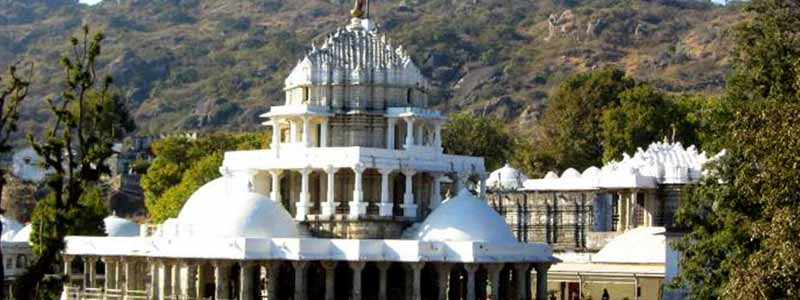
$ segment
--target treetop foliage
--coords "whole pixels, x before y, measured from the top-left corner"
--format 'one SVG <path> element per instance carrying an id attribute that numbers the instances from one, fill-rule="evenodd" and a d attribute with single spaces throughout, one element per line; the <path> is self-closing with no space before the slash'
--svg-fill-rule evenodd
<path id="1" fill-rule="evenodd" d="M 501 167 L 510 155 L 514 141 L 510 134 L 504 126 L 501 120 L 495 118 L 484 116 L 477 116 L 469 112 L 461 112 L 449 116 L 448 123 L 442 128 L 442 143 L 445 153 L 454 154 L 484 157 L 486 168 L 490 171 Z"/>

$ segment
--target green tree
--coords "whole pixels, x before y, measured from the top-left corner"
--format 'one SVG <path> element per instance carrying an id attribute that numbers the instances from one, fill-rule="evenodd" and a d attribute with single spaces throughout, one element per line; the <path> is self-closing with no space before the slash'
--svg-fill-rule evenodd
<path id="1" fill-rule="evenodd" d="M 734 72 L 728 83 L 728 93 L 719 110 L 706 122 L 719 124 L 714 132 L 720 133 L 714 144 L 727 150 L 727 155 L 710 169 L 711 176 L 702 182 L 682 201 L 676 219 L 690 230 L 676 246 L 682 253 L 680 271 L 676 285 L 690 287 L 689 299 L 797 299 L 800 295 L 800 228 L 797 216 L 800 212 L 800 139 L 800 86 L 800 4 L 796 1 L 757 0 L 748 4 L 749 18 L 737 27 Z"/>
<path id="2" fill-rule="evenodd" d="M 449 116 L 449 122 L 442 128 L 442 143 L 445 152 L 451 154 L 478 156 L 485 157 L 486 169 L 491 170 L 499 168 L 504 164 L 509 157 L 513 144 L 513 140 L 501 121 L 492 117 L 480 116 L 476 116 L 469 112 L 461 112 Z"/>
<path id="3" fill-rule="evenodd" d="M 30 237 L 34 255 L 44 255 L 50 248 L 58 247 L 63 241 L 56 234 L 57 232 L 55 227 L 56 215 L 62 214 L 64 218 L 70 220 L 65 229 L 67 235 L 98 236 L 104 234 L 104 225 L 102 220 L 107 214 L 107 208 L 105 205 L 106 196 L 100 188 L 94 187 L 88 187 L 82 194 L 77 206 L 72 207 L 67 211 L 59 212 L 56 206 L 54 194 L 50 193 L 44 200 L 38 202 L 32 215 L 31 225 L 32 229 Z"/>
<path id="4" fill-rule="evenodd" d="M 102 34 L 91 34 L 88 26 L 83 26 L 80 37 L 72 37 L 66 54 L 60 60 L 65 75 L 63 88 L 58 99 L 47 99 L 47 104 L 52 114 L 49 128 L 44 132 L 41 140 L 30 137 L 34 150 L 44 159 L 46 167 L 53 169 L 53 174 L 46 179 L 46 184 L 51 193 L 53 209 L 47 218 L 52 226 L 48 234 L 52 243 L 39 244 L 39 254 L 26 273 L 18 280 L 15 294 L 24 298 L 35 299 L 40 291 L 44 292 L 44 286 L 39 286 L 43 278 L 57 261 L 58 255 L 63 248 L 63 239 L 69 233 L 68 229 L 76 225 L 81 220 L 69 215 L 83 207 L 81 200 L 88 189 L 97 185 L 103 176 L 111 173 L 106 161 L 113 155 L 112 144 L 122 133 L 133 130 L 132 123 L 124 121 L 130 119 L 119 115 L 125 114 L 125 110 L 114 96 L 110 88 L 112 81 L 110 77 L 101 78 L 96 70 L 96 61 L 101 51 Z"/>
<path id="5" fill-rule="evenodd" d="M 666 138 L 673 141 L 679 141 L 686 144 L 692 144 L 696 143 L 694 126 L 687 122 L 687 113 L 669 97 L 647 84 L 643 84 L 624 91 L 619 96 L 621 104 L 608 108 L 603 112 L 601 129 L 604 161 L 610 161 L 619 158 L 622 153 L 627 153 L 631 154 L 636 151 L 637 147 L 642 147 L 654 141 Z"/>
<path id="6" fill-rule="evenodd" d="M 166 219 L 177 216 L 184 204 L 194 192 L 204 184 L 216 178 L 220 177 L 219 168 L 222 164 L 222 153 L 216 152 L 203 158 L 187 170 L 183 174 L 179 183 L 171 188 L 165 191 L 159 198 L 148 205 L 148 210 L 151 220 L 156 223 L 165 221 Z"/>
<path id="7" fill-rule="evenodd" d="M 28 92 L 29 82 L 19 77 L 16 73 L 16 67 L 9 67 L 8 75 L 5 79 L 0 76 L 0 154 L 6 154 L 11 151 L 10 139 L 17 129 L 17 121 L 19 118 L 19 111 L 23 102 L 26 97 Z M 7 170 L 0 168 L 0 205 L 2 200 L 3 189 L 6 183 L 6 178 Z M 4 277 L 4 264 L 0 264 L 0 277 Z M 0 262 L 4 261 L 2 251 L 0 251 Z M 0 300 L 5 298 L 5 294 L 0 292 Z M 0 224 L 0 233 L 2 230 L 2 224 Z"/>
<path id="8" fill-rule="evenodd" d="M 543 139 L 540 143 L 546 143 L 558 169 L 565 169 L 571 167 L 579 169 L 601 164 L 603 154 L 602 117 L 604 112 L 607 108 L 617 106 L 620 101 L 620 94 L 636 85 L 635 81 L 627 77 L 624 72 L 615 68 L 610 67 L 591 72 L 577 74 L 565 80 L 559 87 L 553 96 L 549 99 L 541 121 L 544 133 Z"/>

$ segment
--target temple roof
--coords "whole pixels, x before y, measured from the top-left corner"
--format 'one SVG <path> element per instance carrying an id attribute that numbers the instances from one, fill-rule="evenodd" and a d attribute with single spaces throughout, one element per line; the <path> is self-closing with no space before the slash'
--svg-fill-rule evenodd
<path id="1" fill-rule="evenodd" d="M 304 58 L 299 61 L 285 81 L 285 88 L 290 88 L 298 86 L 331 84 L 338 85 L 354 85 L 367 84 L 416 87 L 422 88 L 427 87 L 427 81 L 404 48 L 394 44 L 384 35 L 377 30 L 369 19 L 363 19 L 353 18 L 351 24 L 328 35 L 319 47 L 313 44 L 311 49 Z"/>

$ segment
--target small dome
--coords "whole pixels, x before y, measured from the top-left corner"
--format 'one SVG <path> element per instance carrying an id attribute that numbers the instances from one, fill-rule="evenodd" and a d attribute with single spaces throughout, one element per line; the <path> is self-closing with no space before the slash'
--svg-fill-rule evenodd
<path id="1" fill-rule="evenodd" d="M 508 164 L 506 164 L 501 168 L 491 172 L 486 182 L 487 186 L 494 189 L 510 189 L 515 190 L 521 188 L 524 182 L 529 179 L 519 171 L 515 169 Z"/>
<path id="2" fill-rule="evenodd" d="M 422 241 L 477 241 L 486 242 L 497 245 L 517 244 L 517 240 L 501 216 L 485 202 L 472 195 L 468 190 L 462 189 L 456 197 L 446 200 L 429 215 L 418 227 L 415 238 Z"/>
<path id="3" fill-rule="evenodd" d="M 600 172 L 600 169 L 594 166 L 592 166 L 583 171 L 585 172 L 583 172 L 580 177 L 591 178 L 599 176 Z"/>
<path id="4" fill-rule="evenodd" d="M 580 178 L 581 174 L 575 169 L 574 168 L 570 168 L 568 169 L 562 173 L 561 178 L 567 179 L 568 178 Z"/>
<path id="5" fill-rule="evenodd" d="M 32 229 L 32 225 L 31 224 L 27 224 L 14 235 L 11 241 L 16 242 L 29 242 L 30 240 L 30 234 Z"/>
<path id="6" fill-rule="evenodd" d="M 248 192 L 236 192 L 230 193 L 225 178 L 218 178 L 201 187 L 191 196 L 182 209 L 176 221 L 180 227 L 189 227 L 194 236 L 229 237 L 264 238 L 299 237 L 300 233 L 295 222 L 283 208 L 267 197 L 256 193 Z"/>
<path id="7" fill-rule="evenodd" d="M 593 262 L 608 263 L 630 263 L 653 264 L 665 264 L 666 242 L 664 233 L 665 227 L 639 227 L 628 231 L 610 241 L 595 255 L 591 258 Z"/>
<path id="8" fill-rule="evenodd" d="M 555 172 L 551 171 L 550 171 L 545 175 L 544 179 L 558 179 L 559 177 Z"/>
<path id="9" fill-rule="evenodd" d="M 14 236 L 23 228 L 23 225 L 16 221 L 7 217 L 0 215 L 0 220 L 2 223 L 3 228 L 2 229 L 2 235 L 0 238 L 0 240 L 5 241 L 9 241 L 13 240 Z"/>
<path id="10" fill-rule="evenodd" d="M 106 217 L 104 220 L 105 232 L 108 236 L 117 237 L 134 237 L 139 236 L 140 227 L 138 223 L 122 218 L 118 217 L 114 211 L 111 216 Z"/>

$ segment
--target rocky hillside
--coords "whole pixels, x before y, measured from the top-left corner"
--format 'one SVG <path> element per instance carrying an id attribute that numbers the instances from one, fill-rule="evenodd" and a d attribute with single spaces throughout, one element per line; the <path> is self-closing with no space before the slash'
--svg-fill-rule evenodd
<path id="1" fill-rule="evenodd" d="M 524 128 L 534 124 L 550 90 L 567 75 L 609 64 L 620 65 L 637 79 L 650 81 L 667 91 L 715 93 L 721 88 L 728 68 L 726 32 L 740 17 L 740 8 L 717 6 L 704 1 L 676 0 L 625 1 L 613 0 L 580 1 L 576 0 L 430 0 L 372 1 L 372 16 L 391 38 L 406 45 L 424 71 L 436 82 L 439 106 L 446 111 L 473 110 L 494 114 L 508 120 L 511 127 Z M 54 94 L 61 82 L 57 58 L 64 50 L 67 37 L 85 23 L 107 35 L 101 66 L 113 76 L 144 134 L 178 130 L 257 129 L 258 115 L 283 98 L 281 91 L 283 78 L 313 42 L 349 20 L 350 1 L 282 0 L 106 0 L 94 7 L 78 4 L 76 0 L 0 0 L 0 68 L 15 63 L 34 64 L 34 93 L 38 98 Z M 33 101 L 23 119 L 27 128 L 37 129 L 47 117 L 40 101 Z"/>

